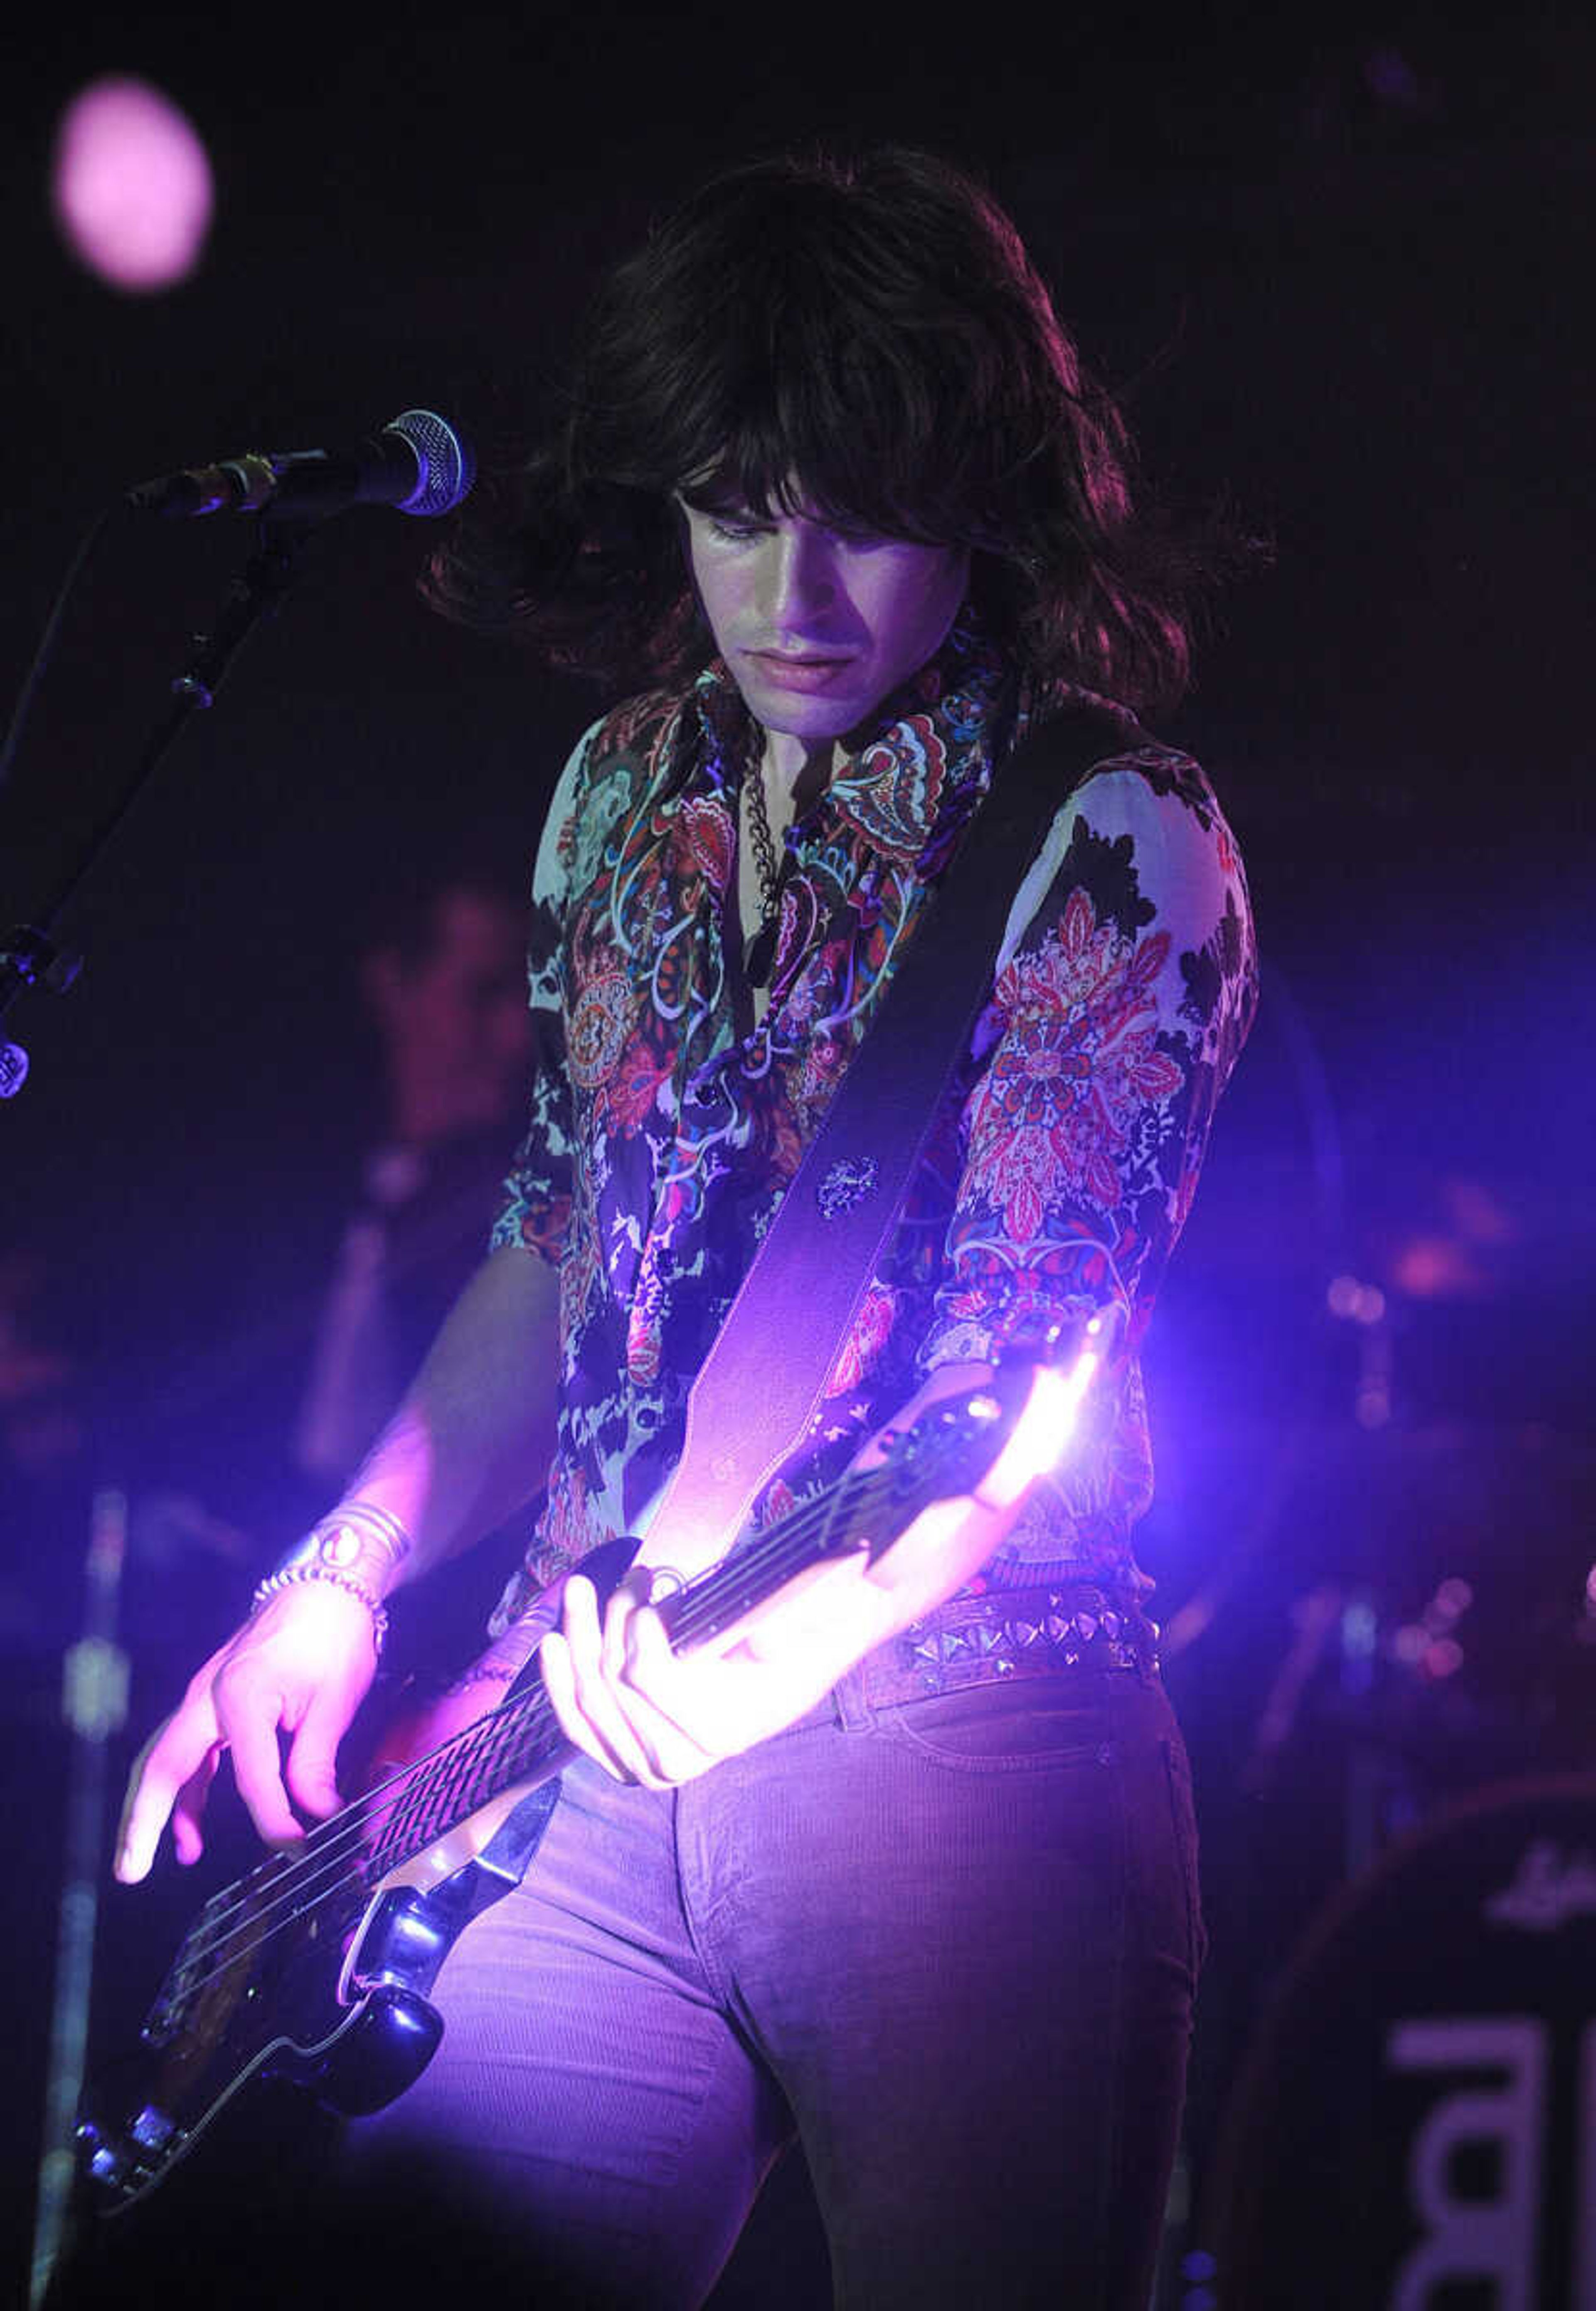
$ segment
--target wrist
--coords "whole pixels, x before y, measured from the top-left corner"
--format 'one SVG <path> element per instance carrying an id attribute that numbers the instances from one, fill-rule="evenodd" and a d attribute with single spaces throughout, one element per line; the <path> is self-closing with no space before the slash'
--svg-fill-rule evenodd
<path id="1" fill-rule="evenodd" d="M 401 1521 L 390 1512 L 369 1502 L 357 1499 L 344 1503 L 317 1522 L 289 1549 L 275 1569 L 277 1574 L 292 1574 L 296 1579 L 321 1579 L 336 1574 L 371 1594 L 374 1602 L 380 1603 L 402 1576 L 400 1568 L 414 1548 L 412 1537 Z"/>
<path id="2" fill-rule="evenodd" d="M 314 1563 L 288 1565 L 267 1575 L 256 1588 L 251 1601 L 251 1618 L 276 1596 L 300 1584 L 335 1587 L 355 1600 L 363 1607 L 370 1618 L 374 1654 L 379 1657 L 386 1644 L 389 1625 L 388 1615 L 379 1598 L 357 1578 Z"/>
<path id="3" fill-rule="evenodd" d="M 388 1631 L 388 1617 L 383 1600 L 413 1546 L 410 1534 L 397 1515 L 373 1503 L 357 1499 L 344 1503 L 310 1529 L 257 1586 L 252 1598 L 252 1611 L 258 1611 L 272 1597 L 299 1584 L 323 1584 L 339 1589 L 359 1601 L 370 1614 L 375 1651 L 381 1653 Z"/>

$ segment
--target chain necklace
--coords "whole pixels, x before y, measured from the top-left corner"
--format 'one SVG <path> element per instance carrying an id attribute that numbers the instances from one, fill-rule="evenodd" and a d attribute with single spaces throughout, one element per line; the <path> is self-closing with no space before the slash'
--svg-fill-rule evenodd
<path id="1" fill-rule="evenodd" d="M 746 954 L 746 975 L 753 985 L 763 985 L 772 963 L 779 907 L 778 871 L 763 783 L 763 756 L 754 761 L 743 782 L 748 799 L 748 821 L 760 892 L 760 928 Z"/>

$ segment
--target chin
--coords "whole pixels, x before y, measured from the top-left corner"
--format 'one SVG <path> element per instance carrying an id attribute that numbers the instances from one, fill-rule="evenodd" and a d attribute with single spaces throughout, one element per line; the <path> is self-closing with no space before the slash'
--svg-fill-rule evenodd
<path id="1" fill-rule="evenodd" d="M 872 702 L 855 689 L 850 693 L 803 698 L 775 688 L 751 685 L 744 691 L 745 702 L 759 723 L 768 730 L 810 743 L 840 739 L 869 716 Z"/>

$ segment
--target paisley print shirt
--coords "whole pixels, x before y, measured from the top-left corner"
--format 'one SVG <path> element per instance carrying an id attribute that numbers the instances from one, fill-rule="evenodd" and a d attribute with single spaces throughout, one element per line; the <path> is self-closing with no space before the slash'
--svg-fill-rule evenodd
<path id="1" fill-rule="evenodd" d="M 889 702 L 812 809 L 789 832 L 769 1008 L 755 1026 L 737 920 L 737 777 L 753 734 L 734 684 L 717 662 L 684 694 L 650 693 L 623 705 L 585 733 L 560 780 L 536 862 L 529 977 L 536 1042 L 529 1122 L 493 1238 L 554 1261 L 560 1275 L 560 1403 L 556 1456 L 526 1564 L 501 1600 L 497 1627 L 596 1542 L 641 1526 L 680 1449 L 688 1388 L 789 1181 L 1003 755 L 1031 717 L 991 646 L 961 623 L 937 658 Z M 1125 742 L 1064 800 L 1012 909 L 990 996 L 880 1268 L 833 1367 L 824 1404 L 756 1513 L 768 1518 L 827 1481 L 937 1363 L 991 1356 L 1057 1319 L 1117 1306 L 1134 1348 L 1190 1205 L 1215 1105 L 1252 1021 L 1257 972 L 1245 881 L 1231 834 L 1199 769 L 1124 719 Z M 1147 1586 L 1132 1559 L 1130 1530 L 1151 1497 L 1152 1467 L 1135 1355 L 1057 1477 L 1037 1495 L 978 1586 L 1087 1573 L 1135 1600 Z"/>

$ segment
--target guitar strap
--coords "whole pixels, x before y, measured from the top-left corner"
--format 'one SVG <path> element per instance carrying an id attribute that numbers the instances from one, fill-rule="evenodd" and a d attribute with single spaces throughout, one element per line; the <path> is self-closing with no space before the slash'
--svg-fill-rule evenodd
<path id="1" fill-rule="evenodd" d="M 690 1393 L 683 1453 L 656 1513 L 693 1534 L 693 1562 L 684 1564 L 673 1545 L 672 1567 L 688 1576 L 722 1557 L 740 1530 L 754 1500 L 802 1435 L 885 1248 L 938 1111 L 990 991 L 999 946 L 1023 876 L 1060 807 L 1095 765 L 1137 743 L 1123 717 L 1081 704 L 1031 728 L 1008 758 L 969 828 L 888 989 L 868 1037 L 868 1064 L 857 1052 L 786 1192 Z"/>

